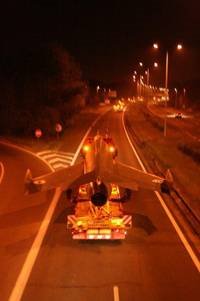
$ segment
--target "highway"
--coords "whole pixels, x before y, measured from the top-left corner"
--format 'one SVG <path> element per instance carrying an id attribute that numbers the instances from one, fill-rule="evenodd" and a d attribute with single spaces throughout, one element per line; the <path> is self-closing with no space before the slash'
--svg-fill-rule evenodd
<path id="1" fill-rule="evenodd" d="M 133 215 L 133 227 L 128 233 L 126 240 L 121 242 L 101 241 L 88 241 L 81 242 L 72 240 L 71 235 L 66 229 L 67 215 L 73 212 L 73 208 L 63 195 L 60 200 L 54 214 L 43 243 L 22 297 L 23 301 L 47 300 L 52 301 L 58 300 L 83 301 L 101 300 L 108 301 L 112 300 L 117 301 L 143 300 L 154 301 L 170 300 L 193 301 L 199 300 L 200 290 L 200 280 L 199 273 L 166 214 L 154 192 L 140 191 L 133 193 L 131 200 L 125 206 L 125 211 Z M 122 113 L 111 112 L 103 117 L 92 130 L 91 135 L 96 133 L 97 129 L 103 132 L 108 128 L 118 148 L 119 153 L 118 157 L 120 161 L 134 167 L 141 168 L 126 137 L 122 123 Z M 13 261 L 18 260 L 18 246 L 10 244 L 9 248 L 10 252 L 14 252 Z M 30 227 L 30 221 L 26 220 L 27 226 Z M 68 144 L 68 152 L 72 151 Z M 5 163 L 5 178 L 7 168 Z M 16 186 L 21 185 L 16 180 Z M 38 201 L 41 196 L 37 195 Z M 1 272 L 1 282 L 3 277 Z"/>

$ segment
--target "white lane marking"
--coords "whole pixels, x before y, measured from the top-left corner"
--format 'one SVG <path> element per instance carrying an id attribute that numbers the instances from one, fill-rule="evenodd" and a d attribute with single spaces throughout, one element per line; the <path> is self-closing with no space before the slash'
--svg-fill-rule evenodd
<path id="1" fill-rule="evenodd" d="M 47 154 L 52 153 L 52 150 L 47 150 L 39 152 L 38 151 L 37 155 L 42 156 L 46 155 Z"/>
<path id="2" fill-rule="evenodd" d="M 44 238 L 48 229 L 49 224 L 51 220 L 59 199 L 61 194 L 61 192 L 60 188 L 57 188 L 52 201 L 37 234 L 30 250 L 26 258 L 22 268 L 18 276 L 17 280 L 13 289 L 9 297 L 8 301 L 20 301 L 28 281 L 32 270 L 41 247 Z M 81 141 L 77 150 L 71 163 L 73 166 L 78 156 L 84 142 L 89 133 L 92 129 L 92 128 L 97 122 L 104 114 L 101 114 L 92 124 Z"/>
<path id="3" fill-rule="evenodd" d="M 192 249 L 192 248 L 186 238 L 175 220 L 175 219 L 169 210 L 165 203 L 163 198 L 162 197 L 159 193 L 160 192 L 155 191 L 155 193 L 161 205 L 177 233 L 180 239 L 191 258 L 199 273 L 200 271 L 200 262 L 198 258 Z M 137 152 L 130 139 L 127 131 L 125 125 L 124 120 L 124 116 L 125 112 L 123 112 L 122 118 L 122 122 L 125 133 L 128 140 L 132 149 L 134 152 L 137 158 L 139 163 L 144 171 L 147 172 L 147 171 L 137 153 Z"/>
<path id="4" fill-rule="evenodd" d="M 38 155 L 46 160 L 48 160 L 50 158 L 55 158 L 53 157 L 57 156 L 57 154 L 53 152 L 46 154 L 42 154 L 42 155 L 40 154 Z M 38 153 L 37 152 L 37 154 L 38 154 Z"/>
<path id="5" fill-rule="evenodd" d="M 72 160 L 72 158 L 69 159 L 65 158 L 66 159 L 57 157 L 49 160 L 47 161 L 51 164 L 55 164 L 53 163 L 57 162 L 70 163 Z"/>
<path id="6" fill-rule="evenodd" d="M 71 163 L 68 164 L 56 163 L 52 165 L 54 169 L 63 168 L 65 168 L 69 166 L 70 164 Z"/>
<path id="7" fill-rule="evenodd" d="M 52 201 L 50 205 L 42 223 L 37 234 L 30 250 L 23 265 L 14 287 L 8 300 L 11 301 L 19 301 L 21 298 L 27 282 L 28 280 L 34 264 L 39 252 L 42 243 L 47 230 L 53 214 L 55 209 L 57 205 L 58 200 L 61 194 L 61 189 L 57 188 Z"/>
<path id="8" fill-rule="evenodd" d="M 120 301 L 119 296 L 119 290 L 118 286 L 113 286 L 113 287 L 114 301 Z"/>
<path id="9" fill-rule="evenodd" d="M 0 185 L 2 181 L 4 176 L 5 172 L 4 166 L 2 162 L 0 162 L 1 171 L 0 178 Z"/>
<path id="10" fill-rule="evenodd" d="M 63 156 L 67 155 L 73 158 L 74 157 L 74 153 L 70 152 L 66 152 L 60 151 L 59 152 L 58 151 L 59 155 L 65 155 Z"/>
<path id="11" fill-rule="evenodd" d="M 69 159 L 73 159 L 74 155 L 73 153 L 73 155 L 66 153 L 65 155 L 63 154 L 58 153 L 56 154 L 58 158 L 63 158 L 64 159 L 68 158 Z"/>
<path id="12" fill-rule="evenodd" d="M 38 156 L 40 156 L 47 160 L 47 159 L 56 157 L 59 158 L 65 158 L 72 159 L 74 155 L 74 154 L 72 155 L 67 153 L 65 154 L 66 155 L 55 152 L 51 152 L 51 153 L 40 155 Z"/>
<path id="13" fill-rule="evenodd" d="M 24 152 L 33 156 L 42 161 L 48 166 L 51 171 L 55 171 L 54 170 L 50 164 L 41 157 L 34 153 L 18 145 L 12 144 L 11 142 L 1 141 L 0 144 L 2 144 L 13 148 Z"/>
<path id="14" fill-rule="evenodd" d="M 184 245 L 192 260 L 198 271 L 199 273 L 200 271 L 200 262 L 198 258 L 192 249 L 192 248 L 186 238 L 178 225 L 175 220 L 173 216 L 166 205 L 162 197 L 159 193 L 160 192 L 155 191 L 155 193 L 161 204 L 168 217 L 173 225 L 175 229 L 178 234 L 179 237 Z"/>

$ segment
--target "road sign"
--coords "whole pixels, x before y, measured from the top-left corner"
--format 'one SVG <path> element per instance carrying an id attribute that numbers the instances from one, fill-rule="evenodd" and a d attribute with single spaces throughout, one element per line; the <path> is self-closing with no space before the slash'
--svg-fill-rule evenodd
<path id="1" fill-rule="evenodd" d="M 39 129 L 35 129 L 35 134 L 36 138 L 38 138 L 39 139 L 42 135 L 42 130 L 38 128 Z"/>
<path id="2" fill-rule="evenodd" d="M 108 96 L 111 98 L 116 98 L 117 96 L 117 91 L 115 90 L 110 90 L 109 88 Z"/>
<path id="3" fill-rule="evenodd" d="M 57 123 L 55 127 L 56 132 L 59 133 L 62 131 L 62 125 L 59 123 Z"/>

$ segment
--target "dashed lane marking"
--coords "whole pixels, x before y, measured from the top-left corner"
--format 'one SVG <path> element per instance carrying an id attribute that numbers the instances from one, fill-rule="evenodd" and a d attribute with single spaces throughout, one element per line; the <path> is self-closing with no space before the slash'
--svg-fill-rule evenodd
<path id="1" fill-rule="evenodd" d="M 199 272 L 200 272 L 200 262 L 198 258 L 194 252 L 188 241 L 176 221 L 172 214 L 166 205 L 164 200 L 160 194 L 159 192 L 155 191 L 155 193 L 161 205 L 169 219 L 173 226 L 180 239 L 188 253 L 194 264 Z M 134 146 L 131 141 L 125 126 L 124 120 L 124 116 L 125 112 L 124 110 L 122 117 L 122 122 L 125 133 L 131 147 L 136 156 L 141 167 L 144 172 L 148 172 L 147 171 L 138 154 Z"/>

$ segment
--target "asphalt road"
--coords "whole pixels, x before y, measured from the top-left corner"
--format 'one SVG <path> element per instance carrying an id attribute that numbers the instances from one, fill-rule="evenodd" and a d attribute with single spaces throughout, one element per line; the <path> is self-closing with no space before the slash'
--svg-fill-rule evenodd
<path id="1" fill-rule="evenodd" d="M 43 163 L 35 157 L 29 154 L 2 144 L 0 144 L 0 160 L 2 163 L 4 173 L 0 187 L 0 298 L 2 301 L 7 300 L 12 289 L 36 234 L 38 230 L 40 223 L 43 219 L 45 213 L 52 198 L 53 192 L 44 193 L 39 195 L 25 196 L 24 193 L 24 177 L 27 168 L 31 168 L 34 175 L 39 175 L 50 171 L 50 169 Z M 2 168 L 0 172 L 2 175 Z"/>
<path id="2" fill-rule="evenodd" d="M 194 301 L 199 300 L 200 290 L 200 278 L 197 270 L 156 197 L 154 193 L 140 191 L 134 193 L 130 202 L 125 205 L 125 210 L 133 215 L 134 226 L 128 233 L 126 240 L 119 242 L 88 241 L 83 242 L 73 241 L 70 233 L 66 229 L 67 215 L 73 212 L 72 208 L 63 196 L 58 205 L 28 282 L 22 298 L 23 301 L 41 300 L 56 301 L 68 300 L 73 301 L 106 301 L 114 300 L 113 287 L 117 286 L 119 290 L 119 299 L 123 301 L 137 300 L 160 301 L 169 300 Z M 119 150 L 119 160 L 134 167 L 139 167 L 138 163 L 125 136 L 121 121 L 121 113 L 111 112 L 102 119 L 92 131 L 96 132 L 97 128 L 103 131 L 108 127 Z"/>

